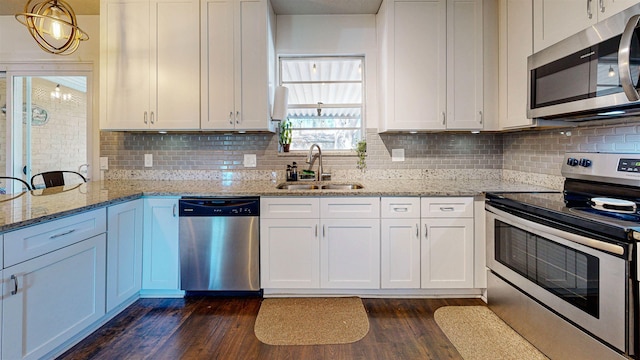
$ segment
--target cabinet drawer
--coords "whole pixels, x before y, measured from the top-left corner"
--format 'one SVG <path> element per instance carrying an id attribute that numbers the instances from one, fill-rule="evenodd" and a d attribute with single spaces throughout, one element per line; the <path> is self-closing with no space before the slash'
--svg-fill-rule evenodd
<path id="1" fill-rule="evenodd" d="M 391 198 L 383 197 L 381 200 L 381 218 L 420 218 L 420 198 L 414 197 L 395 197 Z"/>
<path id="2" fill-rule="evenodd" d="M 421 217 L 426 218 L 469 218 L 473 217 L 473 197 L 430 197 L 421 199 Z"/>
<path id="3" fill-rule="evenodd" d="M 319 218 L 320 213 L 319 209 L 320 207 L 318 198 L 292 197 L 278 197 L 276 198 L 262 197 L 260 201 L 260 216 L 263 218 L 284 219 L 301 218 Z"/>
<path id="4" fill-rule="evenodd" d="M 105 208 L 99 209 L 64 218 L 32 226 L 7 233 L 4 236 L 4 267 L 8 267 L 30 259 L 39 256 L 102 233 L 106 232 L 106 212 Z"/>
<path id="5" fill-rule="evenodd" d="M 362 197 L 336 197 L 334 198 L 324 198 L 320 199 L 320 214 L 323 219 L 333 218 L 334 219 L 347 219 L 351 218 L 355 219 L 370 218 L 380 218 L 380 198 Z"/>

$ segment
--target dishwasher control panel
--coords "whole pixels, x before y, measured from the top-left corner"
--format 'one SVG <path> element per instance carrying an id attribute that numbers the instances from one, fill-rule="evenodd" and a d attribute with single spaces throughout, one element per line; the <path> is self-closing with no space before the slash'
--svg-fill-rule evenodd
<path id="1" fill-rule="evenodd" d="M 179 202 L 179 217 L 212 216 L 259 216 L 260 208 L 259 198 L 255 197 L 239 198 L 182 198 Z"/>

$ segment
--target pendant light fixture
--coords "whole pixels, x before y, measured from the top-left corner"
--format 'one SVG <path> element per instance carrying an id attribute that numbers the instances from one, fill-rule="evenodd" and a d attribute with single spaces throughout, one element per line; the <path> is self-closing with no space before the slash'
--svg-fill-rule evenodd
<path id="1" fill-rule="evenodd" d="M 73 10 L 69 4 L 62 0 L 28 0 L 25 6 L 24 12 L 15 15 L 16 19 L 21 23 L 26 26 L 29 32 L 43 50 L 53 54 L 64 55 L 68 55 L 76 51 L 79 45 L 80 41 L 85 41 L 89 39 L 88 35 L 78 27 L 76 16 Z"/>

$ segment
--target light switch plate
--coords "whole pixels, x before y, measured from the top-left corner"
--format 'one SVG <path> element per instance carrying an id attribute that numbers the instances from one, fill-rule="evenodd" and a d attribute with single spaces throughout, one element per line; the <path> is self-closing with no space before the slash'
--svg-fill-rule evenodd
<path id="1" fill-rule="evenodd" d="M 153 155 L 151 154 L 144 154 L 144 166 L 147 167 L 152 167 L 153 165 Z"/>
<path id="2" fill-rule="evenodd" d="M 405 161 L 405 150 L 403 149 L 392 149 L 392 162 L 400 162 Z"/>
<path id="3" fill-rule="evenodd" d="M 108 157 L 100 157 L 99 162 L 99 169 L 102 170 L 108 170 Z"/>
<path id="4" fill-rule="evenodd" d="M 256 167 L 257 165 L 257 163 L 256 154 L 244 154 L 244 167 Z"/>

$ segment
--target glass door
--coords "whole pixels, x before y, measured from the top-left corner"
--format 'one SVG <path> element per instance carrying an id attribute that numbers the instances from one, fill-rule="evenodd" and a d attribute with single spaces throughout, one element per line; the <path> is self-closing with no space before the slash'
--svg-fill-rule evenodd
<path id="1" fill-rule="evenodd" d="M 14 108 L 21 108 L 22 126 L 15 126 L 13 136 L 14 160 L 13 173 L 22 176 L 30 182 L 33 175 L 43 172 L 61 170 L 83 172 L 86 178 L 87 166 L 87 84 L 85 76 L 14 76 Z M 38 188 L 41 182 L 37 178 L 34 183 Z M 74 180 L 70 178 L 64 182 L 69 183 Z"/>
<path id="2" fill-rule="evenodd" d="M 54 68 L 50 70 L 29 68 L 9 70 L 0 74 L 0 104 L 3 108 L 0 124 L 2 133 L 5 137 L 0 136 L 0 145 L 6 149 L 5 156 L 0 156 L 0 168 L 4 175 L 19 178 L 30 184 L 33 176 L 42 172 L 63 170 L 78 172 L 88 179 L 89 172 L 91 120 L 91 71 L 81 65 L 78 69 L 62 70 Z M 14 185 L 0 182 L 0 190 L 12 193 L 23 191 L 23 187 L 16 181 Z M 65 178 L 65 185 L 82 182 L 79 176 Z M 37 188 L 45 186 L 40 179 L 34 182 Z"/>

